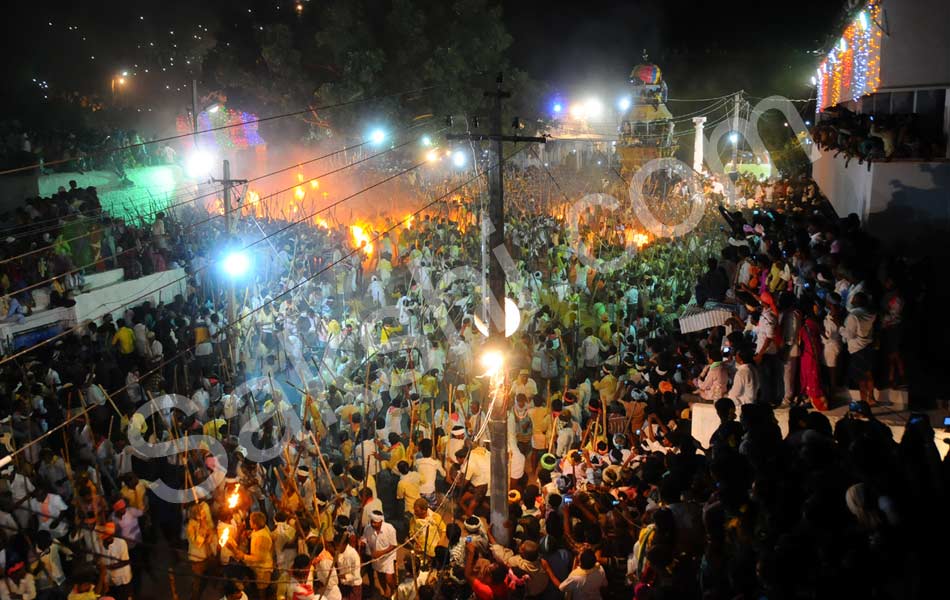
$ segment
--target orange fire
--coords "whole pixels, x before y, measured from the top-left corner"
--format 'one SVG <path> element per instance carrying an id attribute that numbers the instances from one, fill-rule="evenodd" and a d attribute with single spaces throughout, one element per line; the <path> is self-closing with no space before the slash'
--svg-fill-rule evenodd
<path id="1" fill-rule="evenodd" d="M 649 241 L 648 235 L 641 233 L 636 233 L 633 237 L 633 241 L 636 245 L 638 249 L 639 249 L 646 245 Z"/>
<path id="2" fill-rule="evenodd" d="M 297 172 L 296 176 L 298 183 L 303 183 L 305 179 L 305 175 L 301 172 Z"/>
<path id="3" fill-rule="evenodd" d="M 310 187 L 315 190 L 320 188 L 319 187 L 319 181 L 315 179 L 311 181 L 310 182 Z"/>
<path id="4" fill-rule="evenodd" d="M 371 256 L 373 252 L 373 245 L 370 237 L 362 226 L 358 225 L 352 225 L 350 228 L 354 243 L 357 248 L 362 248 L 364 252 L 367 256 Z"/>
<path id="5" fill-rule="evenodd" d="M 314 222 L 315 225 L 321 228 L 329 230 L 329 222 L 328 224 L 327 220 L 321 217 L 315 217 Z"/>
<path id="6" fill-rule="evenodd" d="M 230 537 L 230 532 L 231 528 L 230 526 L 226 526 L 221 533 L 219 537 L 218 542 L 220 547 L 224 547 L 227 543 Z"/>
<path id="7" fill-rule="evenodd" d="M 303 186 L 297 186 L 294 190 L 294 197 L 299 201 L 301 201 L 305 198 L 306 192 Z"/>
<path id="8" fill-rule="evenodd" d="M 227 497 L 227 505 L 229 509 L 234 509 L 237 505 L 240 498 L 239 493 L 240 483 L 236 483 L 232 493 Z"/>
<path id="9" fill-rule="evenodd" d="M 413 215 L 409 215 L 403 219 L 403 223 L 406 229 L 411 229 L 412 224 L 415 218 Z"/>

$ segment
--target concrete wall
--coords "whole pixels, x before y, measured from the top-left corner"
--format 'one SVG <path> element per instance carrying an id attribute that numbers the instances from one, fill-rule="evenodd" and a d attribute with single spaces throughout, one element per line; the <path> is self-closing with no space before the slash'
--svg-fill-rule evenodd
<path id="1" fill-rule="evenodd" d="M 950 230 L 950 162 L 895 161 L 873 163 L 871 169 L 852 160 L 846 169 L 843 156 L 835 158 L 831 152 L 824 152 L 819 160 L 813 164 L 813 177 L 839 215 L 843 217 L 851 213 L 858 214 L 871 234 L 889 246 L 902 246 L 912 255 L 950 255 L 950 246 L 947 241 Z"/>
<path id="2" fill-rule="evenodd" d="M 881 88 L 908 87 L 948 84 L 950 80 L 950 0 L 883 0 L 885 33 L 881 43 Z"/>
<path id="3" fill-rule="evenodd" d="M 824 151 L 819 159 L 812 165 L 813 171 L 813 177 L 826 197 L 828 197 L 839 216 L 844 217 L 851 213 L 857 213 L 863 221 L 867 218 L 872 177 L 865 165 L 858 165 L 856 160 L 852 160 L 846 169 L 844 155 L 834 158 L 834 152 Z"/>
<path id="4" fill-rule="evenodd" d="M 947 242 L 950 231 L 950 162 L 895 161 L 874 163 L 871 173 L 872 177 L 866 222 L 870 233 L 889 245 L 904 245 L 915 250 L 914 254 L 948 255 L 950 246 Z"/>

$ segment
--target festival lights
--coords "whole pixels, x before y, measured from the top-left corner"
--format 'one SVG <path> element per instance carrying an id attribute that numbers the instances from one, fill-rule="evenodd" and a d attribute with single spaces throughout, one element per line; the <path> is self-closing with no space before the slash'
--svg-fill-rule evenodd
<path id="1" fill-rule="evenodd" d="M 870 0 L 864 8 L 858 12 L 845 29 L 841 37 L 822 62 L 817 71 L 817 111 L 844 101 L 854 100 L 877 90 L 880 85 L 880 53 L 882 34 L 881 28 L 875 25 L 881 20 L 881 0 Z"/>

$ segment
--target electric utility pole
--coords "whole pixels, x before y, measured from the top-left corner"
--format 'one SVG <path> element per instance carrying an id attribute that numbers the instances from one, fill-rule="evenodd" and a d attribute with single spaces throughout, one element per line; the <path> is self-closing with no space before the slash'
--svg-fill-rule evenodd
<path id="1" fill-rule="evenodd" d="M 230 244 L 234 229 L 234 218 L 232 214 L 231 193 L 231 188 L 236 185 L 246 184 L 247 180 L 231 179 L 229 160 L 224 160 L 222 170 L 223 178 L 215 181 L 223 185 L 222 194 L 226 233 L 226 244 Z M 234 277 L 229 277 L 229 294 L 227 306 L 228 334 L 228 340 L 229 354 L 232 361 L 232 371 L 237 368 L 237 363 L 240 359 L 236 345 L 237 335 L 231 328 L 235 322 L 235 308 L 236 298 Z"/>
<path id="2" fill-rule="evenodd" d="M 736 184 L 739 176 L 738 167 L 738 153 L 739 133 L 739 118 L 743 92 L 740 91 L 735 94 L 732 132 L 730 134 L 730 140 L 735 140 L 732 144 L 732 158 L 733 172 L 728 175 L 731 179 L 733 184 L 731 187 L 731 208 L 735 209 L 737 205 L 737 191 Z"/>
<path id="3" fill-rule="evenodd" d="M 484 92 L 485 97 L 494 99 L 491 122 L 492 133 L 486 134 L 469 133 L 447 135 L 447 140 L 492 141 L 494 163 L 489 172 L 489 190 L 488 223 L 482 225 L 483 236 L 488 233 L 488 294 L 483 293 L 483 301 L 489 304 L 489 346 L 495 350 L 502 350 L 505 343 L 505 319 L 506 277 L 497 253 L 504 249 L 504 211 L 503 142 L 545 143 L 545 137 L 524 137 L 516 135 L 504 135 L 502 128 L 502 102 L 512 94 L 502 88 L 503 76 L 500 72 L 496 79 L 496 89 Z M 489 436 L 491 456 L 490 471 L 490 499 L 492 532 L 500 544 L 508 543 L 508 535 L 504 524 L 507 518 L 509 471 L 508 466 L 507 413 L 504 397 L 497 401 L 489 417 Z M 517 118 L 513 126 L 517 128 Z"/>

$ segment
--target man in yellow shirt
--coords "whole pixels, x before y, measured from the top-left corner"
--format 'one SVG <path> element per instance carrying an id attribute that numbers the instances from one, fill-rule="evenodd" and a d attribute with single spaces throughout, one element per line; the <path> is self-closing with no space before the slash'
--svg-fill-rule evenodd
<path id="1" fill-rule="evenodd" d="M 406 514 L 412 514 L 417 500 L 421 499 L 421 484 L 422 482 L 420 473 L 414 470 L 410 470 L 410 465 L 405 461 L 401 461 L 397 464 L 397 468 L 400 475 L 396 490 L 396 498 L 404 500 Z"/>
<path id="2" fill-rule="evenodd" d="M 426 500 L 421 498 L 415 501 L 413 508 L 413 517 L 410 521 L 409 530 L 409 535 L 417 552 L 423 553 L 431 559 L 435 557 L 435 549 L 441 545 L 446 532 L 446 525 L 441 515 L 431 510 Z"/>
<path id="3" fill-rule="evenodd" d="M 116 323 L 117 329 L 111 341 L 112 346 L 118 348 L 120 366 L 127 370 L 131 367 L 132 360 L 135 346 L 135 339 L 133 330 L 128 327 L 124 319 L 118 319 Z"/>
<path id="4" fill-rule="evenodd" d="M 253 572 L 256 586 L 260 592 L 261 597 L 265 597 L 265 592 L 269 587 L 273 569 L 273 543 L 270 532 L 266 525 L 266 516 L 261 512 L 252 512 L 249 519 L 253 531 L 250 537 L 249 553 L 238 549 L 233 539 L 228 542 L 235 557 L 244 562 Z"/>

